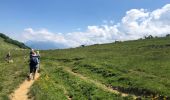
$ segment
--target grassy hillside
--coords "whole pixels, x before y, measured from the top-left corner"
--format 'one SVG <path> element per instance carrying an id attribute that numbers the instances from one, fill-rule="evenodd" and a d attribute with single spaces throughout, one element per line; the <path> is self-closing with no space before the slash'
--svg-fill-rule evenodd
<path id="1" fill-rule="evenodd" d="M 72 98 L 74 100 L 116 100 L 127 99 L 131 100 L 132 98 L 131 96 L 127 97 L 123 97 L 106 90 L 97 84 L 102 84 L 105 86 L 114 90 L 118 90 L 122 93 L 126 93 L 131 95 L 135 95 L 144 99 L 158 98 L 161 99 L 170 99 L 170 37 L 160 38 L 150 39 L 131 41 L 112 43 L 108 44 L 96 45 L 71 49 L 61 50 L 55 50 L 43 51 L 41 52 L 42 56 L 41 60 L 43 67 L 42 75 L 40 80 L 36 82 L 32 88 L 31 93 L 35 98 L 37 100 L 63 100 L 68 98 Z"/>
<path id="2" fill-rule="evenodd" d="M 4 43 L 4 39 L 0 37 L 0 44 L 1 50 L 4 49 L 13 49 L 11 48 L 15 49 L 13 48 L 18 48 L 18 47 L 12 44 L 5 42 Z"/>
<path id="3" fill-rule="evenodd" d="M 163 37 L 165 38 L 160 38 L 140 40 L 133 41 L 119 42 L 107 44 L 89 46 L 85 47 L 74 48 L 70 49 L 52 50 L 41 51 L 41 76 L 39 80 L 31 87 L 30 95 L 34 97 L 35 100 L 66 100 L 70 99 L 75 100 L 131 100 L 137 97 L 150 100 L 152 98 L 156 98 L 161 100 L 165 99 L 169 100 L 170 94 L 170 37 Z M 25 79 L 28 71 L 28 57 L 25 61 L 24 58 L 29 56 L 29 51 L 20 49 L 19 47 L 13 44 L 4 41 L 4 38 L 0 38 L 0 46 L 2 47 L 0 50 L 0 91 L 0 100 L 8 100 L 8 95 L 17 88 L 21 82 Z M 4 58 L 8 51 L 11 51 L 12 57 L 15 63 L 7 63 Z"/>
<path id="4" fill-rule="evenodd" d="M 27 74 L 28 70 L 28 63 L 24 61 L 24 56 L 29 56 L 29 51 L 27 50 L 23 50 L 16 45 L 6 42 L 4 38 L 0 37 L 0 100 L 8 100 L 8 96 L 13 90 L 19 86 L 19 85 L 25 78 Z M 14 62 L 12 63 L 8 63 L 5 61 L 5 57 L 6 55 L 10 50 L 11 54 L 11 55 Z"/>
<path id="5" fill-rule="evenodd" d="M 0 42 L 0 46 L 1 44 L 2 46 L 5 41 L 5 44 L 4 45 L 7 43 L 9 43 L 9 45 L 13 45 L 12 44 L 20 48 L 27 49 L 29 49 L 29 47 L 25 45 L 25 44 L 20 42 L 16 40 L 14 40 L 2 33 L 0 33 L 0 37 L 1 41 L 4 41 L 4 42 L 1 43 Z M 6 46 L 7 46 L 7 45 L 6 44 Z"/>

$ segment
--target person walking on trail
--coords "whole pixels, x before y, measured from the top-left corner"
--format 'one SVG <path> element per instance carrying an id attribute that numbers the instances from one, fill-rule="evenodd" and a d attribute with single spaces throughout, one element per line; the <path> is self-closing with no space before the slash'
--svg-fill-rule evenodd
<path id="1" fill-rule="evenodd" d="M 37 70 L 38 58 L 35 52 L 33 51 L 35 50 L 31 50 L 30 55 L 30 64 L 29 62 L 30 70 L 29 78 L 30 80 L 32 76 L 33 80 L 35 78 L 36 70 Z"/>

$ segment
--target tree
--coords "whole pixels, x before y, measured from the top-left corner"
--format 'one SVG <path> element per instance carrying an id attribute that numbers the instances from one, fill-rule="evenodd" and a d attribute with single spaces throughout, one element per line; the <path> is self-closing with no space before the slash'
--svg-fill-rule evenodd
<path id="1" fill-rule="evenodd" d="M 151 39 L 155 38 L 151 35 L 143 37 L 146 39 Z"/>

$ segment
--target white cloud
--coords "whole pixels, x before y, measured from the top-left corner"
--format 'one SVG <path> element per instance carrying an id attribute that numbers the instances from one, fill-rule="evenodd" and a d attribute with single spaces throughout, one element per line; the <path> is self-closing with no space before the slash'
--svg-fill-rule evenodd
<path id="1" fill-rule="evenodd" d="M 66 47 L 75 47 L 81 45 L 87 45 L 113 42 L 113 41 L 118 40 L 131 40 L 141 38 L 147 35 L 160 36 L 162 36 L 170 33 L 170 4 L 168 4 L 163 7 L 159 9 L 157 9 L 153 11 L 148 11 L 145 9 L 132 9 L 126 12 L 126 15 L 122 18 L 121 22 L 118 23 L 114 25 L 114 21 L 110 21 L 104 20 L 103 22 L 107 25 L 93 26 L 88 26 L 86 31 L 82 32 L 74 32 L 62 34 L 63 33 L 52 33 L 45 29 L 35 30 L 31 28 L 29 28 L 25 29 L 22 35 L 22 40 L 23 38 L 26 43 L 26 41 L 30 41 L 41 42 L 41 41 L 46 42 L 63 45 Z"/>

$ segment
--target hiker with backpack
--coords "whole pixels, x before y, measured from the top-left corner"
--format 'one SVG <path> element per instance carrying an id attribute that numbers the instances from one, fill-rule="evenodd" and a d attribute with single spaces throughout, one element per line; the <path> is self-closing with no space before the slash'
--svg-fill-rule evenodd
<path id="1" fill-rule="evenodd" d="M 38 57 L 34 51 L 33 48 L 30 53 L 30 59 L 29 63 L 30 69 L 30 73 L 28 77 L 30 79 L 31 79 L 31 75 L 34 80 L 36 72 L 38 63 Z"/>

